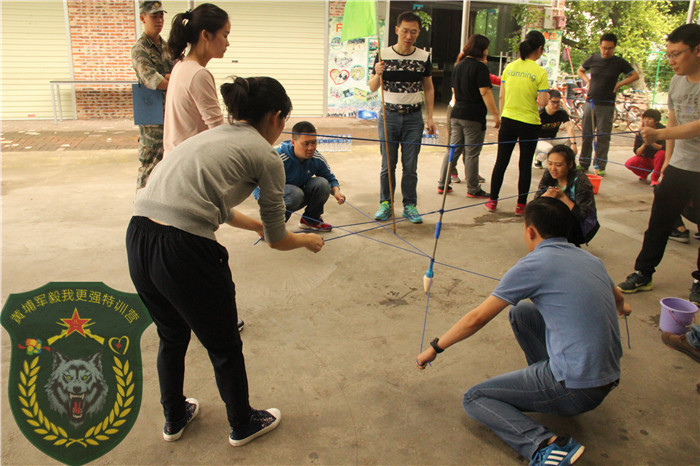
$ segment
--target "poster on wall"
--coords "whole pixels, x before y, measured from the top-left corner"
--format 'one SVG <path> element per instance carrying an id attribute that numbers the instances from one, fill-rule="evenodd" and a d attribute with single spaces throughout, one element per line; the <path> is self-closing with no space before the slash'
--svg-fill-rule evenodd
<path id="1" fill-rule="evenodd" d="M 558 78 L 560 58 L 561 56 L 562 31 L 553 29 L 552 30 L 546 29 L 541 31 L 545 38 L 544 52 L 537 63 L 547 71 L 550 86 L 554 85 Z"/>
<path id="2" fill-rule="evenodd" d="M 361 110 L 376 112 L 381 108 L 380 95 L 376 92 L 370 92 L 368 85 L 373 59 L 379 47 L 378 37 L 361 38 L 353 39 L 346 42 L 341 42 L 342 17 L 329 17 L 329 55 L 327 77 L 329 85 L 328 108 L 328 116 L 335 117 L 356 117 Z M 383 34 L 384 21 L 380 20 L 380 34 Z"/>

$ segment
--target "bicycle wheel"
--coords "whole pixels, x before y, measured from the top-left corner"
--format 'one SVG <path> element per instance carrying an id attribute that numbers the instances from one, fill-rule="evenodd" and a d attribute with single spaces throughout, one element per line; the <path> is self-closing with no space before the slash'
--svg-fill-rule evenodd
<path id="1" fill-rule="evenodd" d="M 643 123 L 642 118 L 643 112 L 638 107 L 634 106 L 630 106 L 626 114 L 626 123 L 629 130 L 634 131 L 639 131 L 641 128 Z"/>
<path id="2" fill-rule="evenodd" d="M 580 130 L 582 130 L 583 114 L 583 109 L 584 101 L 578 100 L 573 103 L 571 109 L 571 113 L 570 118 L 573 122 L 576 127 Z"/>

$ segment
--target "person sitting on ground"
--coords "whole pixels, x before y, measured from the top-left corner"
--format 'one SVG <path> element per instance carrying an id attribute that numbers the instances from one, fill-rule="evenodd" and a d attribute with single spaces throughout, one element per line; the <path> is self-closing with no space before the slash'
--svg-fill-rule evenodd
<path id="1" fill-rule="evenodd" d="M 474 386 L 464 395 L 463 406 L 469 416 L 483 423 L 525 458 L 532 459 L 531 465 L 567 465 L 576 461 L 585 448 L 571 437 L 559 436 L 527 416 L 522 412 L 542 412 L 570 417 L 596 408 L 619 382 L 622 351 L 619 326 L 615 314 L 630 315 L 631 309 L 615 286 L 600 259 L 566 241 L 570 220 L 570 212 L 563 203 L 549 197 L 542 197 L 527 204 L 524 214 L 525 225 L 523 238 L 530 253 L 506 273 L 490 296 L 440 337 L 434 339 L 426 350 L 416 357 L 417 368 L 423 369 L 445 349 L 477 332 L 510 304 L 510 323 L 516 338 L 525 354 L 528 367 L 501 375 Z"/>
<path id="2" fill-rule="evenodd" d="M 328 163 L 321 153 L 316 150 L 317 146 L 316 129 L 313 124 L 307 121 L 302 121 L 295 124 L 292 129 L 292 140 L 283 141 L 276 149 L 283 161 L 286 177 L 284 197 L 285 204 L 287 209 L 285 219 L 289 219 L 292 213 L 306 206 L 304 213 L 300 220 L 300 228 L 309 230 L 324 231 L 331 231 L 332 225 L 323 222 L 322 216 L 325 204 L 331 193 L 339 204 L 344 204 L 345 196 L 340 192 L 339 183 L 330 168 Z"/>
<path id="3" fill-rule="evenodd" d="M 600 226 L 597 220 L 597 212 L 592 184 L 587 176 L 582 172 L 576 169 L 575 154 L 571 148 L 565 145 L 555 145 L 550 152 L 547 160 L 548 170 L 544 173 L 534 198 L 547 197 L 558 199 L 568 207 L 572 215 L 572 227 L 567 238 L 571 243 L 578 245 L 588 243 L 596 234 Z"/>
<path id="4" fill-rule="evenodd" d="M 626 161 L 625 167 L 638 176 L 640 181 L 646 181 L 651 173 L 651 186 L 654 187 L 658 184 L 665 158 L 665 153 L 666 146 L 665 141 L 661 140 L 651 144 L 645 143 L 640 133 L 636 133 L 633 149 L 635 155 Z M 660 123 L 661 117 L 661 113 L 655 109 L 648 109 L 643 114 L 643 127 L 662 129 L 666 127 Z"/>
<path id="5" fill-rule="evenodd" d="M 550 152 L 554 144 L 547 141 L 555 139 L 560 128 L 562 125 L 569 138 L 568 142 L 573 149 L 575 154 L 577 150 L 574 132 L 574 126 L 567 112 L 561 106 L 562 95 L 557 89 L 549 89 L 550 98 L 549 103 L 539 111 L 542 126 L 538 135 L 539 139 L 535 151 L 535 157 L 534 168 L 543 168 L 543 164 L 547 159 Z"/>
<path id="6" fill-rule="evenodd" d="M 668 346 L 681 352 L 685 353 L 697 362 L 700 362 L 700 325 L 693 324 L 690 330 L 684 334 L 678 335 L 670 332 L 662 331 L 662 341 Z"/>

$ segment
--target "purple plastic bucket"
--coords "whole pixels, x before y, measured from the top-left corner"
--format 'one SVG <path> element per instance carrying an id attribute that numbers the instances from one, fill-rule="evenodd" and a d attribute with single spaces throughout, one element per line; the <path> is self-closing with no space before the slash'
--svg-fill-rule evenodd
<path id="1" fill-rule="evenodd" d="M 668 297 L 660 300 L 661 310 L 659 324 L 659 328 L 664 331 L 679 335 L 686 333 L 693 322 L 698 309 L 696 305 L 686 300 L 678 298 Z"/>

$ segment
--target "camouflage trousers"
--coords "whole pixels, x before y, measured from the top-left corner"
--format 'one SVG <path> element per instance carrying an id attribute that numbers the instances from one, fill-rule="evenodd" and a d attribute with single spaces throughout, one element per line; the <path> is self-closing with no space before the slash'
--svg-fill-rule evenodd
<path id="1" fill-rule="evenodd" d="M 162 160 L 164 151 L 163 144 L 163 125 L 149 125 L 147 126 L 139 126 L 139 150 L 138 154 L 141 165 L 138 170 L 137 183 L 137 189 L 145 187 L 149 176 L 154 167 Z"/>

